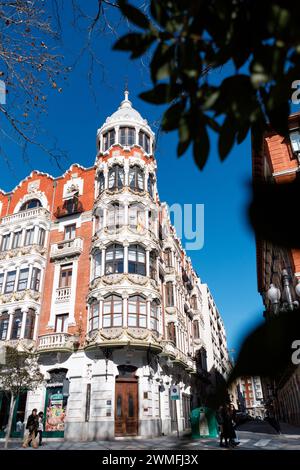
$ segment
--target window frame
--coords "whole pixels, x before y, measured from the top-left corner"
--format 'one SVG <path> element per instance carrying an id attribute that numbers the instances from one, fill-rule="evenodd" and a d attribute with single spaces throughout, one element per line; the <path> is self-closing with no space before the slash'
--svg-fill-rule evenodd
<path id="1" fill-rule="evenodd" d="M 9 325 L 9 320 L 10 316 L 8 312 L 9 311 L 3 311 L 0 317 L 0 341 L 4 341 L 8 339 L 7 337 Z M 3 337 L 3 333 L 5 333 L 5 337 Z M 4 324 L 4 328 L 3 326 Z"/>
<path id="2" fill-rule="evenodd" d="M 124 273 L 124 249 L 123 245 L 116 243 L 114 243 L 109 245 L 106 249 L 105 254 L 105 275 L 116 274 Z M 116 253 L 118 253 L 118 251 L 122 251 L 122 257 L 118 258 L 116 257 Z M 112 259 L 107 259 L 108 252 L 113 254 Z M 108 273 L 108 266 L 112 266 L 112 270 Z"/>
<path id="3" fill-rule="evenodd" d="M 25 231 L 24 246 L 30 246 L 34 244 L 35 227 L 30 227 L 32 228 L 27 228 Z M 28 235 L 29 234 L 31 235 Z"/>
<path id="4" fill-rule="evenodd" d="M 136 164 L 129 167 L 128 181 L 129 187 L 132 190 L 138 192 L 143 192 L 145 189 L 145 175 L 144 170 L 138 165 Z M 139 186 L 139 182 L 141 179 L 142 183 L 141 187 Z"/>
<path id="5" fill-rule="evenodd" d="M 153 330 L 157 332 L 159 332 L 159 302 L 155 299 L 151 302 L 150 309 L 150 322 L 151 330 Z M 155 310 L 155 314 L 153 314 L 154 312 L 154 308 Z"/>
<path id="6" fill-rule="evenodd" d="M 18 292 L 26 290 L 27 288 L 29 276 L 29 267 L 27 267 L 19 270 L 19 274 L 17 283 L 17 287 L 16 289 Z M 22 279 L 21 277 L 21 273 L 27 272 L 27 277 Z M 26 281 L 25 286 L 24 288 L 20 288 L 20 283 L 22 282 L 23 284 L 25 280 Z"/>
<path id="7" fill-rule="evenodd" d="M 124 167 L 119 164 L 115 164 L 109 169 L 108 174 L 108 189 L 112 191 L 119 190 L 123 189 L 123 188 L 125 184 L 125 174 Z M 113 177 L 113 185 L 111 185 L 111 180 Z"/>
<path id="8" fill-rule="evenodd" d="M 99 329 L 100 327 L 100 303 L 96 301 L 91 304 L 89 310 L 89 330 L 87 331 L 91 332 Z M 96 315 L 95 313 L 96 310 Z M 96 327 L 95 325 L 96 322 Z"/>
<path id="9" fill-rule="evenodd" d="M 102 250 L 98 249 L 93 253 L 93 270 L 92 274 L 93 276 L 93 280 L 101 276 L 102 272 Z M 100 259 L 100 261 L 97 261 L 97 257 L 101 258 Z M 99 271 L 99 273 L 97 274 L 95 273 Z"/>
<path id="10" fill-rule="evenodd" d="M 36 312 L 33 308 L 29 308 L 26 315 L 25 329 L 24 332 L 24 339 L 33 339 L 34 335 L 35 324 L 36 320 Z"/>
<path id="11" fill-rule="evenodd" d="M 171 281 L 167 281 L 165 285 L 165 291 L 166 307 L 174 307 L 175 303 L 174 302 L 174 291 L 173 284 Z"/>
<path id="12" fill-rule="evenodd" d="M 103 135 L 103 151 L 106 152 L 115 142 L 116 144 L 116 133 L 115 128 L 110 128 L 112 129 L 108 129 Z"/>
<path id="13" fill-rule="evenodd" d="M 46 229 L 42 227 L 39 227 L 38 232 L 38 237 L 37 244 L 42 247 L 44 246 L 46 237 Z"/>
<path id="14" fill-rule="evenodd" d="M 67 265 L 61 265 L 60 269 L 59 282 L 59 288 L 70 288 L 72 285 L 73 268 L 73 264 Z M 66 279 L 66 285 L 62 285 L 64 284 L 63 280 Z M 64 276 L 65 272 L 67 274 Z"/>
<path id="15" fill-rule="evenodd" d="M 5 284 L 4 293 L 7 294 L 14 292 L 16 281 L 16 275 L 17 271 L 16 269 L 7 272 L 6 280 Z M 8 281 L 9 275 L 10 273 L 14 273 L 14 277 L 13 280 Z M 8 283 L 12 285 L 12 290 L 7 290 Z"/>
<path id="16" fill-rule="evenodd" d="M 0 251 L 6 251 L 10 249 L 11 233 L 6 233 L 2 235 L 1 243 L 1 247 Z"/>
<path id="17" fill-rule="evenodd" d="M 147 261 L 146 256 L 146 251 L 144 247 L 142 245 L 138 244 L 130 244 L 128 247 L 128 273 L 132 274 L 136 274 L 144 276 L 146 276 L 146 265 Z M 144 261 L 143 262 L 139 261 L 139 256 L 141 255 L 145 256 L 144 257 Z M 130 257 L 133 253 L 135 257 L 135 260 L 131 260 Z"/>
<path id="18" fill-rule="evenodd" d="M 30 285 L 30 289 L 35 291 L 39 293 L 41 281 L 41 268 L 35 267 L 33 267 L 31 277 Z"/>
<path id="19" fill-rule="evenodd" d="M 147 328 L 147 301 L 142 295 L 138 294 L 136 294 L 128 297 L 127 310 L 127 323 L 129 328 Z M 130 317 L 135 317 L 136 320 L 135 325 L 130 324 Z M 134 312 L 130 311 L 130 306 L 131 306 L 133 305 L 135 306 L 135 310 Z M 145 311 L 145 313 L 141 313 L 141 305 L 144 305 Z M 135 300 L 134 302 L 132 301 Z"/>
<path id="20" fill-rule="evenodd" d="M 68 331 L 68 325 L 69 313 L 64 313 L 62 314 L 57 314 L 55 317 L 55 332 L 58 333 L 67 333 Z M 61 331 L 58 331 L 58 320 L 61 320 Z"/>
<path id="21" fill-rule="evenodd" d="M 150 136 L 145 131 L 141 130 L 140 130 L 138 135 L 138 139 L 139 145 L 140 146 L 144 149 L 147 154 L 150 154 Z"/>
<path id="22" fill-rule="evenodd" d="M 123 326 L 123 300 L 121 296 L 116 294 L 111 294 L 104 298 L 103 303 L 103 323 L 102 328 L 113 328 L 117 327 L 122 328 Z M 106 307 L 110 305 L 110 311 L 106 313 Z M 116 310 L 116 305 L 120 305 L 120 311 Z M 121 323 L 119 325 L 117 319 L 121 319 Z M 109 318 L 109 323 L 107 326 L 106 321 Z"/>
<path id="23" fill-rule="evenodd" d="M 20 339 L 22 326 L 23 320 L 23 313 L 21 309 L 19 308 L 18 308 L 14 311 L 13 316 L 12 325 L 11 334 L 9 339 L 16 340 Z M 18 325 L 17 322 L 18 318 L 19 320 Z"/>
<path id="24" fill-rule="evenodd" d="M 13 231 L 12 244 L 11 249 L 21 248 L 22 234 L 22 229 L 20 229 L 14 232 Z"/>
<path id="25" fill-rule="evenodd" d="M 121 126 L 119 129 L 119 144 L 122 146 L 130 147 L 136 144 L 136 130 L 134 127 L 130 126 Z M 122 136 L 122 134 L 124 130 L 124 134 Z M 131 134 L 132 131 L 132 136 Z"/>
<path id="26" fill-rule="evenodd" d="M 168 341 L 172 342 L 175 346 L 177 346 L 176 335 L 176 327 L 175 322 L 168 322 L 167 325 L 167 335 Z"/>

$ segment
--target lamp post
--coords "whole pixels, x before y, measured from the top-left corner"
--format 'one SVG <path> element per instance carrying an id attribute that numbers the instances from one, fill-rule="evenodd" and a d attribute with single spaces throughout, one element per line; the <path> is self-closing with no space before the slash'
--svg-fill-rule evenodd
<path id="1" fill-rule="evenodd" d="M 293 299 L 290 283 L 290 278 L 287 270 L 283 268 L 282 273 L 282 291 L 272 283 L 266 293 L 266 295 L 271 305 L 270 313 L 274 315 L 278 315 L 282 311 L 289 310 L 291 311 L 295 309 L 299 308 L 299 302 Z M 295 292 L 298 297 L 300 297 L 300 280 L 298 280 L 298 283 L 295 288 Z"/>

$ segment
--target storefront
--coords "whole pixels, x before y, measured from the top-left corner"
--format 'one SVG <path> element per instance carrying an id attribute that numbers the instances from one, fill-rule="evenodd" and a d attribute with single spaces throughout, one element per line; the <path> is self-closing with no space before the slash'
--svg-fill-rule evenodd
<path id="1" fill-rule="evenodd" d="M 66 413 L 68 397 L 68 381 L 66 378 L 67 369 L 57 369 L 49 372 L 50 378 L 47 384 L 46 389 L 45 403 L 44 414 L 45 418 L 44 427 L 44 437 L 64 437 Z"/>

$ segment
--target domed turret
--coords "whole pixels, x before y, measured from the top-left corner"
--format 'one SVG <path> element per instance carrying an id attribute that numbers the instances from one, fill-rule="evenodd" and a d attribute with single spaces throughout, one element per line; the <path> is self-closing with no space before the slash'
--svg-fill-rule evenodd
<path id="1" fill-rule="evenodd" d="M 153 153 L 154 134 L 149 125 L 146 119 L 143 119 L 139 112 L 132 107 L 132 103 L 128 98 L 129 93 L 126 89 L 124 93 L 124 98 L 119 107 L 112 115 L 108 117 L 103 125 L 97 132 L 97 147 L 100 152 L 104 153 L 109 150 L 111 146 L 117 144 L 126 147 L 131 147 L 135 145 L 141 147 L 148 156 Z"/>

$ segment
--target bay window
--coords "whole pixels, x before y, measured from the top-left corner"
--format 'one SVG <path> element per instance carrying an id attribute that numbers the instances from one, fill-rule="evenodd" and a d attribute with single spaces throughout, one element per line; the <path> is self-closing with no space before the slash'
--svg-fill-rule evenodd
<path id="1" fill-rule="evenodd" d="M 119 228 L 123 226 L 124 224 L 124 207 L 122 204 L 117 203 L 113 203 L 108 206 L 107 220 L 107 226 L 110 228 Z"/>
<path id="2" fill-rule="evenodd" d="M 27 287 L 29 272 L 29 268 L 24 268 L 26 269 L 20 269 L 19 276 L 18 280 L 17 291 L 22 291 L 26 289 Z"/>
<path id="3" fill-rule="evenodd" d="M 31 281 L 30 288 L 35 291 L 39 291 L 40 287 L 41 271 L 42 270 L 36 267 L 33 267 Z"/>
<path id="4" fill-rule="evenodd" d="M 129 225 L 132 228 L 134 228 L 138 230 L 143 229 L 145 226 L 145 210 L 143 206 L 136 204 L 131 204 L 128 209 Z"/>
<path id="5" fill-rule="evenodd" d="M 34 236 L 34 228 L 29 228 L 31 229 L 27 229 L 25 233 L 25 240 L 24 245 L 27 246 L 31 245 L 33 244 Z"/>
<path id="6" fill-rule="evenodd" d="M 14 232 L 13 237 L 12 245 L 12 249 L 14 249 L 20 247 L 21 243 L 22 233 L 21 229 L 20 231 Z"/>
<path id="7" fill-rule="evenodd" d="M 139 295 L 130 296 L 128 300 L 128 327 L 134 327 L 147 328 L 147 314 L 146 301 L 143 297 Z"/>
<path id="8" fill-rule="evenodd" d="M 102 172 L 98 174 L 98 194 L 100 194 L 104 191 L 105 187 L 105 177 L 103 172 Z"/>
<path id="9" fill-rule="evenodd" d="M 90 305 L 89 316 L 89 332 L 99 329 L 99 312 L 100 314 L 99 302 L 95 302 Z"/>
<path id="10" fill-rule="evenodd" d="M 105 262 L 105 274 L 107 275 L 117 273 L 123 273 L 124 269 L 124 253 L 123 246 L 119 244 L 113 244 L 108 247 L 106 251 Z"/>
<path id="11" fill-rule="evenodd" d="M 23 314 L 21 310 L 22 309 L 16 309 L 13 315 L 12 330 L 10 339 L 18 339 L 20 338 L 22 322 Z"/>
<path id="12" fill-rule="evenodd" d="M 122 309 L 123 302 L 122 297 L 114 294 L 105 298 L 103 304 L 103 328 L 116 327 L 121 327 L 123 323 L 122 317 L 123 313 L 123 307 Z"/>
<path id="13" fill-rule="evenodd" d="M 151 329 L 157 332 L 158 332 L 159 328 L 159 304 L 157 300 L 153 300 L 151 303 L 151 317 L 150 315 L 151 323 Z"/>
<path id="14" fill-rule="evenodd" d="M 2 237 L 1 246 L 1 251 L 5 251 L 9 249 L 10 241 L 10 233 L 6 234 L 5 233 Z"/>
<path id="15" fill-rule="evenodd" d="M 128 271 L 129 273 L 138 274 L 145 276 L 146 274 L 146 254 L 145 250 L 142 246 L 135 244 L 134 245 L 130 245 L 128 249 Z"/>
<path id="16" fill-rule="evenodd" d="M 31 308 L 30 308 L 27 313 L 26 315 L 26 319 L 24 337 L 26 339 L 33 339 L 34 333 L 35 321 L 36 317 L 35 310 Z"/>
<path id="17" fill-rule="evenodd" d="M 94 279 L 101 276 L 102 257 L 102 254 L 100 250 L 98 250 L 94 253 L 93 258 L 93 279 Z"/>
<path id="18" fill-rule="evenodd" d="M 115 129 L 110 129 L 104 134 L 103 135 L 103 151 L 105 151 L 109 149 L 115 142 Z"/>
<path id="19" fill-rule="evenodd" d="M 115 165 L 109 170 L 108 177 L 108 189 L 113 190 L 118 189 L 122 189 L 124 185 L 124 168 L 120 165 Z"/>
<path id="20" fill-rule="evenodd" d="M 0 340 L 5 341 L 7 338 L 8 340 L 7 336 L 9 321 L 9 315 L 7 311 L 4 312 L 3 311 L 0 317 Z"/>
<path id="21" fill-rule="evenodd" d="M 119 132 L 119 143 L 123 146 L 131 146 L 135 144 L 135 129 L 131 127 L 120 127 Z"/>
<path id="22" fill-rule="evenodd" d="M 129 168 L 129 186 L 132 190 L 140 192 L 144 191 L 144 175 L 143 170 L 137 165 L 135 165 Z"/>
<path id="23" fill-rule="evenodd" d="M 166 267 L 172 267 L 172 252 L 170 248 L 167 248 L 164 253 L 164 259 Z"/>
<path id="24" fill-rule="evenodd" d="M 16 278 L 16 270 L 14 270 L 7 273 L 7 275 L 5 289 L 4 293 L 10 293 L 14 291 L 14 287 Z"/>
<path id="25" fill-rule="evenodd" d="M 150 137 L 145 132 L 141 131 L 139 133 L 139 145 L 144 149 L 146 153 L 150 153 Z"/>

